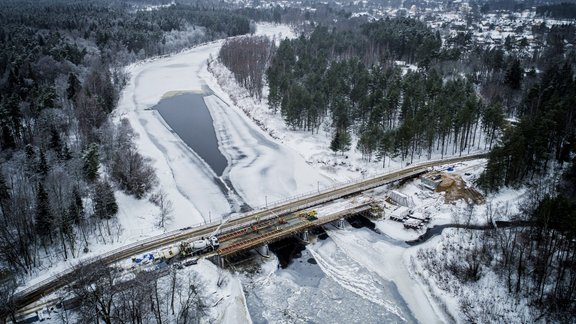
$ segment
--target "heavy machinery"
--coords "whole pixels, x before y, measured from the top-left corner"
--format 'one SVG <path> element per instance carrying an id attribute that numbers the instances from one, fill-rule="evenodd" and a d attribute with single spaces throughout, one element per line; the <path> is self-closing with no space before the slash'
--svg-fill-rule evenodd
<path id="1" fill-rule="evenodd" d="M 181 253 L 186 256 L 189 255 L 196 255 L 201 253 L 215 250 L 219 248 L 219 243 L 218 238 L 214 235 L 207 237 L 203 237 L 199 240 L 195 240 L 193 241 L 189 240 L 185 241 L 182 241 L 182 246 Z"/>
<path id="2" fill-rule="evenodd" d="M 297 216 L 298 216 L 305 219 L 309 221 L 312 221 L 317 220 L 316 214 L 317 216 L 317 211 L 315 210 L 310 210 L 308 211 L 303 211 L 298 213 Z"/>

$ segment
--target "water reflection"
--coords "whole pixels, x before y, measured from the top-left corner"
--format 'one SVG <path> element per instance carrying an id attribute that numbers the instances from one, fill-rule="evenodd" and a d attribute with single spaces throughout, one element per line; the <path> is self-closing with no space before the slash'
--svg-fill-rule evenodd
<path id="1" fill-rule="evenodd" d="M 191 149 L 195 151 L 212 169 L 220 177 L 227 166 L 228 162 L 218 147 L 218 143 L 213 124 L 213 120 L 205 103 L 202 94 L 194 93 L 183 93 L 162 99 L 155 107 L 165 121 Z"/>

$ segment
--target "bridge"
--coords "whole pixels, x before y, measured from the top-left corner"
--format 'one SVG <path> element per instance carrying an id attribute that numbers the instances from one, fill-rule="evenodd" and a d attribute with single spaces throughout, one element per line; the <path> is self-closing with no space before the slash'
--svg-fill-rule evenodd
<path id="1" fill-rule="evenodd" d="M 215 223 L 173 231 L 151 238 L 130 244 L 93 258 L 85 260 L 74 268 L 70 268 L 57 275 L 42 281 L 20 291 L 14 295 L 12 309 L 20 309 L 50 294 L 75 281 L 76 272 L 81 268 L 85 269 L 97 265 L 110 265 L 118 261 L 158 248 L 187 239 L 197 239 L 211 234 L 220 227 L 219 236 L 222 246 L 217 250 L 204 257 L 225 257 L 249 249 L 264 245 L 268 243 L 306 230 L 313 227 L 344 218 L 352 214 L 363 212 L 370 208 L 368 200 L 362 200 L 328 212 L 321 212 L 313 218 L 299 212 L 346 197 L 350 197 L 371 189 L 395 182 L 419 176 L 427 171 L 431 167 L 477 159 L 485 158 L 487 154 L 476 154 L 466 156 L 419 163 L 399 170 L 349 183 L 340 185 L 315 193 L 278 203 L 270 207 L 230 217 L 225 224 Z M 9 314 L 0 314 L 0 318 L 4 318 Z"/>
<path id="2" fill-rule="evenodd" d="M 372 199 L 365 196 L 358 196 L 351 199 L 344 199 L 340 201 L 328 203 L 320 206 L 315 206 L 314 209 L 305 210 L 264 220 L 258 220 L 248 223 L 241 228 L 232 230 L 218 235 L 220 246 L 217 251 L 202 256 L 207 257 L 216 257 L 215 259 L 221 267 L 225 267 L 225 257 L 251 249 L 258 247 L 264 247 L 264 255 L 268 254 L 268 244 L 281 239 L 298 234 L 302 234 L 301 239 L 307 242 L 309 229 L 329 223 L 341 221 L 345 217 L 365 212 L 369 212 L 372 208 Z"/>

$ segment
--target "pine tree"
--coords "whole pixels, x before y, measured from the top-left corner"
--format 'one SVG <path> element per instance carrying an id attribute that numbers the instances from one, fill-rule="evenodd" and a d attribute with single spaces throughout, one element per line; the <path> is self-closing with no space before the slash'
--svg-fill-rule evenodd
<path id="1" fill-rule="evenodd" d="M 58 131 L 55 127 L 52 127 L 50 131 L 50 136 L 49 147 L 53 150 L 58 154 L 61 154 L 62 147 L 62 143 L 59 132 Z"/>
<path id="2" fill-rule="evenodd" d="M 330 148 L 335 154 L 338 150 L 339 151 L 341 145 L 340 132 L 336 131 L 332 140 L 330 144 Z"/>
<path id="3" fill-rule="evenodd" d="M 44 150 L 41 149 L 40 152 L 37 170 L 39 174 L 43 177 L 45 177 L 48 173 L 50 167 L 49 167 Z"/>
<path id="4" fill-rule="evenodd" d="M 51 234 L 53 227 L 53 217 L 50 210 L 49 199 L 48 195 L 43 186 L 42 182 L 38 183 L 36 202 L 36 231 L 39 235 L 43 237 L 49 236 L 52 238 Z"/>
<path id="5" fill-rule="evenodd" d="M 70 213 L 70 210 L 64 210 L 62 213 L 62 217 L 60 225 L 60 230 L 63 235 L 68 238 L 72 237 L 74 234 L 74 226 L 73 228 L 74 221 L 73 217 L 75 216 Z"/>
<path id="6" fill-rule="evenodd" d="M 64 143 L 64 145 L 61 151 L 61 158 L 64 160 L 68 160 L 72 159 L 72 153 L 67 143 Z"/>
<path id="7" fill-rule="evenodd" d="M 336 153 L 338 151 L 342 152 L 347 151 L 350 149 L 351 142 L 351 138 L 347 131 L 345 130 L 337 130 L 335 133 L 333 140 L 332 140 L 330 145 L 330 149 Z"/>
<path id="8" fill-rule="evenodd" d="M 104 179 L 104 180 L 97 182 L 95 187 L 94 204 L 94 212 L 97 217 L 101 219 L 111 219 L 118 211 L 118 206 L 115 198 L 113 189 L 108 181 Z"/>
<path id="9" fill-rule="evenodd" d="M 82 89 L 82 84 L 80 84 L 80 80 L 78 80 L 78 78 L 75 73 L 70 73 L 68 76 L 68 88 L 66 89 L 66 93 L 69 101 L 75 98 L 77 93 Z"/>
<path id="10" fill-rule="evenodd" d="M 521 85 L 521 82 L 523 78 L 523 70 L 518 59 L 514 59 L 511 64 L 506 73 L 505 79 L 505 83 L 512 89 L 516 90 L 520 89 Z"/>
<path id="11" fill-rule="evenodd" d="M 83 160 L 83 166 L 84 174 L 89 181 L 93 181 L 98 178 L 99 162 L 99 148 L 96 143 L 92 143 L 84 153 Z"/>
<path id="12" fill-rule="evenodd" d="M 77 187 L 73 188 L 72 196 L 72 200 L 70 203 L 68 210 L 68 214 L 70 215 L 71 219 L 74 223 L 75 224 L 80 224 L 82 220 L 84 212 L 84 208 L 82 198 L 79 191 Z"/>

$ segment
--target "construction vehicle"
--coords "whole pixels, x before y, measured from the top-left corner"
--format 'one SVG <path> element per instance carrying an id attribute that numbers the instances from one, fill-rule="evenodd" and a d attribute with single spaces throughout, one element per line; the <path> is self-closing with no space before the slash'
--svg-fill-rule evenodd
<path id="1" fill-rule="evenodd" d="M 214 234 L 209 237 L 203 237 L 199 240 L 193 240 L 195 241 L 188 240 L 186 241 L 182 241 L 182 255 L 196 255 L 201 253 L 215 250 L 219 248 L 219 243 L 218 239 Z"/>

